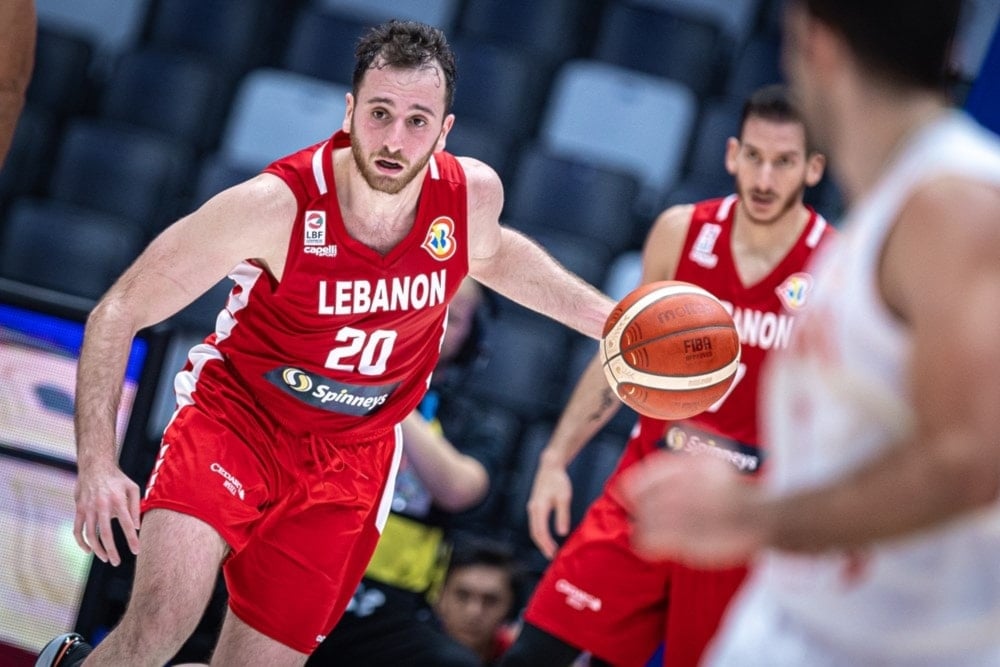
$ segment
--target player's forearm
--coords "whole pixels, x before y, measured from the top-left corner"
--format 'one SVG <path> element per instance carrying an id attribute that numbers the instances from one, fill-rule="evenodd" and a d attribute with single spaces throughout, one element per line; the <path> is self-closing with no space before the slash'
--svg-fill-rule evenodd
<path id="1" fill-rule="evenodd" d="M 614 305 L 613 301 L 598 290 L 564 268 L 538 244 L 512 229 L 504 228 L 499 249 L 492 257 L 485 259 L 473 259 L 471 268 L 473 277 L 498 292 L 518 303 L 543 314 L 589 337 L 597 339 L 601 336 L 604 324 Z"/>
<path id="2" fill-rule="evenodd" d="M 117 415 L 130 343 L 135 332 L 130 320 L 115 302 L 104 300 L 94 309 L 88 319 L 77 372 L 75 414 L 75 422 L 78 466 L 83 470 L 116 462 L 116 429 Z"/>
<path id="3" fill-rule="evenodd" d="M 766 521 L 767 542 L 777 548 L 791 551 L 816 552 L 832 549 L 859 547 L 877 540 L 889 539 L 933 526 L 995 501 L 1000 495 L 1000 457 L 996 443 L 987 443 L 970 432 L 956 430 L 936 436 L 932 444 L 900 443 L 878 459 L 861 468 L 839 484 L 766 502 L 765 509 L 754 520 Z"/>
<path id="4" fill-rule="evenodd" d="M 565 468 L 597 433 L 603 426 L 607 424 L 621 406 L 607 382 L 599 358 L 595 356 L 579 379 L 546 447 L 541 454 L 542 465 L 555 465 Z"/>

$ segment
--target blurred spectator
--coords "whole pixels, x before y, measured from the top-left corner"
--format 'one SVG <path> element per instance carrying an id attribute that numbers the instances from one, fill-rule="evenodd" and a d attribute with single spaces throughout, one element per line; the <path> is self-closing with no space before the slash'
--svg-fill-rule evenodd
<path id="1" fill-rule="evenodd" d="M 484 665 L 493 665 L 514 641 L 516 631 L 513 623 L 521 586 L 521 570 L 511 550 L 502 544 L 479 540 L 458 544 L 452 556 L 449 569 L 434 608 L 444 632 L 474 651 Z"/>

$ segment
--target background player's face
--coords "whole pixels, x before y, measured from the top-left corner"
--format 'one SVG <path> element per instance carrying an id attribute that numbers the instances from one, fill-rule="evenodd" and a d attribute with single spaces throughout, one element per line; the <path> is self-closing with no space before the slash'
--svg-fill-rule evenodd
<path id="1" fill-rule="evenodd" d="M 805 130 L 798 122 L 778 122 L 751 116 L 746 120 L 739 140 L 731 138 L 727 147 L 726 168 L 734 177 L 742 211 L 754 222 L 761 224 L 775 223 L 801 203 L 805 187 L 819 180 L 814 174 L 815 167 L 807 157 Z"/>
<path id="2" fill-rule="evenodd" d="M 408 69 L 375 66 L 368 70 L 357 92 L 357 98 L 349 97 L 344 129 L 352 134 L 352 151 L 355 162 L 369 186 L 378 191 L 390 194 L 398 193 L 420 173 L 434 151 L 443 148 L 445 137 L 453 122 L 453 116 L 445 114 L 445 81 L 440 69 L 436 66 Z"/>

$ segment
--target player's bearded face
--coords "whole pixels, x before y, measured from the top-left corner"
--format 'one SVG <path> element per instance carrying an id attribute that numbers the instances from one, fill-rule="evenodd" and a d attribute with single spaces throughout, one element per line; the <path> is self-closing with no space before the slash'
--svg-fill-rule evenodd
<path id="1" fill-rule="evenodd" d="M 761 189 L 752 184 L 752 179 L 743 178 L 737 173 L 736 180 L 737 190 L 743 207 L 750 220 L 759 224 L 770 224 L 780 219 L 787 213 L 798 205 L 804 194 L 805 186 L 803 182 L 799 181 L 797 187 L 783 192 L 779 189 L 774 187 Z M 759 205 L 748 205 L 755 202 Z"/>
<path id="2" fill-rule="evenodd" d="M 368 155 L 359 141 L 351 141 L 352 154 L 357 167 L 368 185 L 374 190 L 388 194 L 396 194 L 406 187 L 426 165 L 434 151 L 434 145 L 411 162 L 399 151 L 390 151 L 384 145 Z M 351 123 L 351 133 L 354 138 L 359 136 L 353 117 Z M 379 169 L 398 170 L 395 174 L 385 173 Z"/>

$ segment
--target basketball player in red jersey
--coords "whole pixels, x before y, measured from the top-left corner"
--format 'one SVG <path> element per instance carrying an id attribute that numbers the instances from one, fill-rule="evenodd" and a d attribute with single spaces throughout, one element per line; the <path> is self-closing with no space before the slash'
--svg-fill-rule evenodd
<path id="1" fill-rule="evenodd" d="M 535 590 L 527 608 L 522 633 L 501 664 L 505 667 L 569 665 L 583 649 L 592 653 L 592 663 L 624 667 L 645 665 L 665 637 L 664 665 L 696 665 L 727 604 L 745 576 L 745 567 L 703 572 L 672 562 L 650 562 L 636 555 L 629 545 L 628 516 L 616 491 L 616 479 L 637 461 L 660 450 L 722 458 L 747 475 L 757 474 L 765 460 L 759 448 L 756 413 L 758 373 L 768 351 L 786 345 L 798 310 L 809 297 L 812 278 L 804 267 L 814 251 L 830 238 L 834 230 L 802 200 L 804 189 L 821 180 L 825 158 L 810 149 L 801 117 L 779 85 L 757 90 L 744 105 L 739 138 L 730 138 L 725 155 L 727 170 L 734 175 L 737 193 L 725 198 L 672 207 L 660 214 L 647 238 L 643 254 L 643 283 L 674 278 L 694 283 L 712 292 L 732 309 L 742 344 L 741 366 L 729 393 L 703 414 L 684 421 L 666 422 L 643 417 L 638 421 L 617 468 L 579 526 L 561 548 Z M 583 374 L 539 462 L 528 507 L 532 537 L 543 553 L 551 558 L 558 548 L 548 528 L 554 512 L 556 533 L 567 534 L 572 488 L 566 466 L 620 406 L 606 382 L 597 358 Z"/>
<path id="2" fill-rule="evenodd" d="M 449 302 L 466 275 L 595 339 L 613 305 L 610 299 L 561 267 L 535 243 L 497 223 L 504 197 L 498 175 L 484 163 L 442 152 L 455 117 L 449 113 L 455 82 L 455 59 L 441 31 L 423 24 L 393 21 L 371 30 L 361 41 L 342 128 L 333 137 L 273 163 L 261 175 L 221 193 L 161 234 L 105 295 L 89 318 L 80 364 L 77 393 L 78 482 L 75 536 L 83 548 L 116 565 L 121 561 L 112 538 L 112 520 L 118 520 L 130 549 L 138 555 L 132 599 L 119 625 L 85 658 L 88 665 L 163 665 L 194 629 L 209 599 L 221 562 L 231 599 L 212 664 L 301 665 L 338 620 L 362 576 L 388 512 L 401 448 L 400 423 L 419 404 L 439 355 Z M 211 336 L 191 350 L 187 367 L 176 379 L 178 409 L 168 426 L 140 508 L 140 490 L 116 467 L 113 428 L 128 343 L 134 332 L 170 316 L 229 273 L 236 284 Z M 52 640 L 38 664 L 75 665 L 90 649 L 77 635 Z"/>

